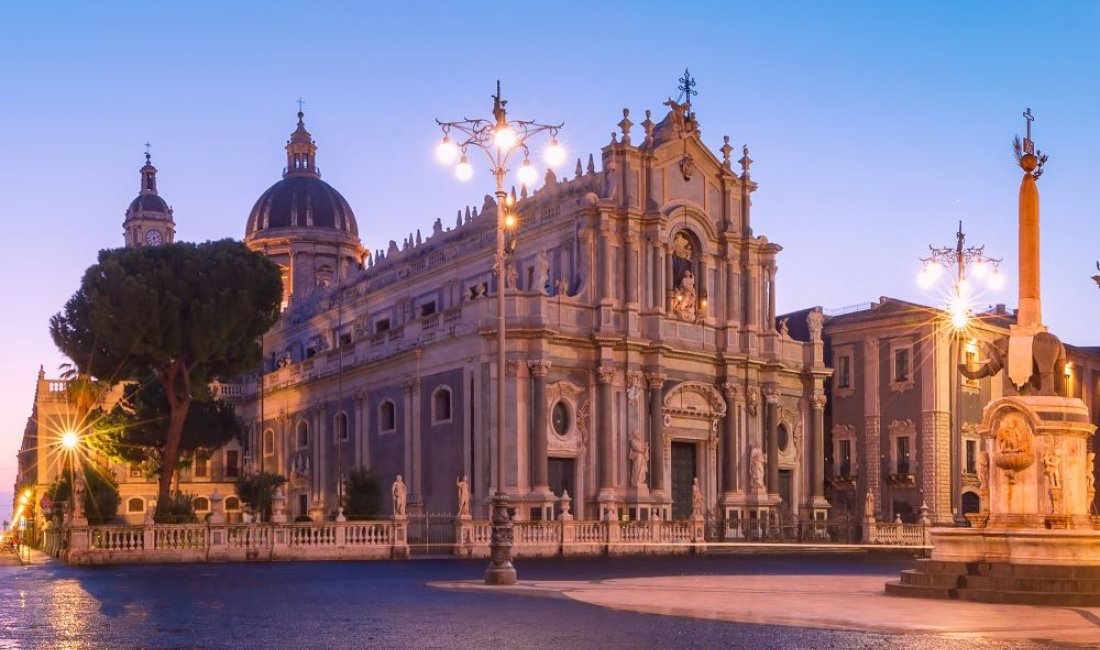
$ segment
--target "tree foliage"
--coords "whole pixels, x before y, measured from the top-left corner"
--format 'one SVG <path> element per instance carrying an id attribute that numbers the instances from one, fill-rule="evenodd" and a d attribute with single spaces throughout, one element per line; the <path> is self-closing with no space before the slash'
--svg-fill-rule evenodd
<path id="1" fill-rule="evenodd" d="M 255 514 L 262 515 L 264 519 L 270 520 L 272 507 L 272 498 L 277 488 L 288 481 L 285 476 L 267 472 L 260 472 L 240 476 L 235 485 L 235 490 L 240 499 L 252 509 Z"/>
<path id="2" fill-rule="evenodd" d="M 365 519 L 376 516 L 381 512 L 383 503 L 383 491 L 380 482 L 369 470 L 359 468 L 351 471 L 347 477 L 344 510 L 345 516 L 350 519 Z"/>
<path id="3" fill-rule="evenodd" d="M 276 264 L 231 239 L 199 244 L 184 243 L 100 251 L 98 262 L 85 272 L 80 288 L 50 322 L 51 335 L 59 349 L 73 361 L 80 373 L 110 384 L 125 380 L 139 381 L 152 373 L 163 387 L 169 413 L 162 460 L 158 504 L 168 501 L 186 419 L 198 386 L 205 386 L 211 379 L 232 376 L 257 366 L 260 358 L 259 337 L 276 321 L 282 292 L 281 278 Z"/>
<path id="4" fill-rule="evenodd" d="M 168 425 L 170 418 L 170 407 L 162 385 L 154 379 L 142 383 L 134 382 L 123 387 L 123 396 L 109 412 L 93 412 L 91 417 L 93 436 L 88 443 L 118 462 L 139 465 L 151 476 L 159 476 L 163 467 Z M 215 449 L 240 436 L 240 426 L 231 404 L 221 399 L 212 399 L 205 387 L 195 386 L 195 398 L 187 414 L 178 447 L 180 458 L 190 460 L 201 450 Z M 183 466 L 185 462 L 177 461 L 176 470 Z"/>
<path id="5" fill-rule="evenodd" d="M 120 500 L 117 483 L 101 468 L 91 463 L 79 463 L 78 471 L 83 472 L 85 487 L 83 495 L 83 511 L 89 524 L 98 525 L 110 523 L 117 514 Z M 72 492 L 70 471 L 62 471 L 46 489 L 45 494 L 53 501 L 69 501 Z"/>

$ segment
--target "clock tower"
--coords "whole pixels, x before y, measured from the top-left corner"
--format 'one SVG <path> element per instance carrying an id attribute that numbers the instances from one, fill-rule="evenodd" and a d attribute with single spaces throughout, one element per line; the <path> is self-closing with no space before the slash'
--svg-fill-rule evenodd
<path id="1" fill-rule="evenodd" d="M 158 195 L 156 185 L 156 169 L 151 163 L 151 155 L 146 144 L 145 164 L 141 169 L 141 187 L 139 195 L 133 200 L 126 211 L 123 225 L 125 245 L 129 247 L 157 245 L 174 242 L 175 225 L 172 208 Z"/>

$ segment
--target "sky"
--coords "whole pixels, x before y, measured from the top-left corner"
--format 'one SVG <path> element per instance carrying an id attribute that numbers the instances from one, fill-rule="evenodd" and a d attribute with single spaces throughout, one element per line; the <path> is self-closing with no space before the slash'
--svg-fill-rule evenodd
<path id="1" fill-rule="evenodd" d="M 465 184 L 433 160 L 439 133 L 434 121 L 488 115 L 498 78 L 512 117 L 566 123 L 559 138 L 574 156 L 599 155 L 627 106 L 636 125 L 650 108 L 659 121 L 685 67 L 698 81 L 693 104 L 706 145 L 748 144 L 754 162 L 753 230 L 782 245 L 777 280 L 779 312 L 817 305 L 836 309 L 889 296 L 931 304 L 941 299 L 914 282 L 929 245 L 952 246 L 960 218 L 971 244 L 984 244 L 988 255 L 1002 258 L 1007 288 L 981 297 L 984 304 L 1016 304 L 1016 195 L 1021 174 L 1011 155 L 1011 138 L 1024 132 L 1023 109 L 1035 114 L 1034 141 L 1051 159 L 1041 180 L 1044 320 L 1068 343 L 1099 346 L 1100 294 L 1091 279 L 1099 257 L 1095 154 L 1100 151 L 1099 2 L 608 2 L 521 4 L 502 12 L 499 3 L 193 2 L 10 3 L 0 10 L 0 74 L 5 155 L 0 157 L 0 220 L 6 243 L 0 284 L 0 334 L 7 347 L 0 370 L 0 490 L 10 487 L 40 365 L 53 377 L 63 360 L 48 337 L 47 320 L 64 305 L 100 249 L 121 246 L 123 212 L 138 190 L 145 143 L 150 141 L 161 195 L 174 207 L 178 241 L 241 237 L 253 201 L 279 177 L 300 96 L 324 177 L 354 208 L 364 246 L 374 251 L 441 217 L 447 226 L 465 205 L 479 206 L 493 183 L 483 167 Z M 559 171 L 572 173 L 575 157 Z"/>

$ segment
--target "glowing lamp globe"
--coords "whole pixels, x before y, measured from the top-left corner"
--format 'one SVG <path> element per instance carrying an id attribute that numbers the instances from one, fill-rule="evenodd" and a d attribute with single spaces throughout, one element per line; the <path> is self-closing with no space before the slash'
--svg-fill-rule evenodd
<path id="1" fill-rule="evenodd" d="M 984 262 L 978 262 L 973 266 L 972 275 L 976 278 L 980 279 L 985 278 L 989 273 L 990 269 L 988 263 Z"/>
<path id="2" fill-rule="evenodd" d="M 529 160 L 525 160 L 517 173 L 517 176 L 520 182 L 529 187 L 533 185 L 537 179 L 537 173 L 534 167 Z"/>
<path id="3" fill-rule="evenodd" d="M 458 179 L 462 181 L 467 181 L 473 176 L 473 169 L 468 161 L 466 156 L 462 156 L 460 161 L 455 168 L 455 174 Z"/>
<path id="4" fill-rule="evenodd" d="M 61 441 L 63 447 L 70 450 L 75 448 L 78 443 L 78 437 L 76 433 L 72 431 L 67 431 L 62 434 Z"/>
<path id="5" fill-rule="evenodd" d="M 1005 278 L 999 269 L 994 269 L 989 275 L 986 281 L 989 287 L 994 290 L 998 290 L 1004 287 L 1005 283 Z"/>
<path id="6" fill-rule="evenodd" d="M 436 152 L 436 156 L 439 161 L 444 164 L 452 164 L 459 158 L 459 149 L 456 144 L 445 135 L 442 141 L 437 145 Z"/>
<path id="7" fill-rule="evenodd" d="M 500 149 L 505 150 L 509 150 L 514 147 L 517 141 L 517 137 L 514 130 L 507 126 L 497 127 L 494 133 L 494 145 Z"/>
<path id="8" fill-rule="evenodd" d="M 935 280 L 928 271 L 926 266 L 917 276 L 917 282 L 919 287 L 923 289 L 929 289 L 933 284 Z"/>
<path id="9" fill-rule="evenodd" d="M 557 142 L 556 138 L 554 138 L 544 153 L 544 158 L 548 165 L 555 167 L 565 163 L 566 153 L 563 147 Z"/>

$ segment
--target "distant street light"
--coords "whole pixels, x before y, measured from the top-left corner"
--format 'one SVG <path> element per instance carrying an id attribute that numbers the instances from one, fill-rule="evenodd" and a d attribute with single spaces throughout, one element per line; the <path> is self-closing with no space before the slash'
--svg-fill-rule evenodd
<path id="1" fill-rule="evenodd" d="M 963 347 L 962 340 L 970 322 L 974 292 L 972 280 L 983 281 L 990 289 L 997 290 L 1005 285 L 1004 277 L 999 268 L 1001 259 L 988 257 L 984 252 L 984 246 L 965 247 L 965 236 L 960 219 L 956 246 L 938 248 L 930 246 L 931 256 L 922 259 L 923 267 L 917 280 L 921 288 L 930 289 L 943 275 L 945 270 L 954 270 L 954 275 L 950 296 L 945 310 L 954 333 L 953 341 L 956 351 L 952 357 L 962 362 Z M 951 439 L 951 487 L 954 504 L 954 519 L 957 526 L 967 525 L 962 510 L 961 478 L 962 468 L 961 450 L 962 408 L 962 381 L 957 370 L 950 374 L 955 383 L 953 412 L 955 424 Z"/>
<path id="2" fill-rule="evenodd" d="M 530 161 L 528 142 L 540 133 L 549 132 L 550 142 L 544 156 L 550 166 L 562 163 L 565 155 L 555 136 L 564 124 L 551 125 L 519 120 L 508 120 L 498 80 L 491 119 L 466 119 L 455 122 L 437 121 L 443 132 L 443 137 L 436 150 L 438 161 L 448 165 L 458 160 L 455 170 L 456 177 L 463 181 L 469 180 L 475 172 L 466 155 L 468 149 L 479 149 L 487 155 L 496 184 L 497 233 L 495 260 L 493 269 L 497 279 L 497 399 L 496 409 L 497 457 L 496 492 L 493 497 L 492 528 L 490 549 L 491 559 L 484 578 L 487 584 L 507 585 L 516 583 L 516 572 L 511 561 L 511 553 L 513 529 L 508 509 L 508 498 L 505 492 L 505 447 L 504 424 L 506 395 L 505 390 L 505 232 L 517 226 L 513 208 L 516 195 L 507 196 L 504 183 L 508 170 L 508 163 L 514 154 L 522 151 L 523 162 L 516 174 L 521 184 L 530 188 L 537 178 L 537 173 Z M 460 138 L 458 143 L 450 139 L 452 132 Z"/>

